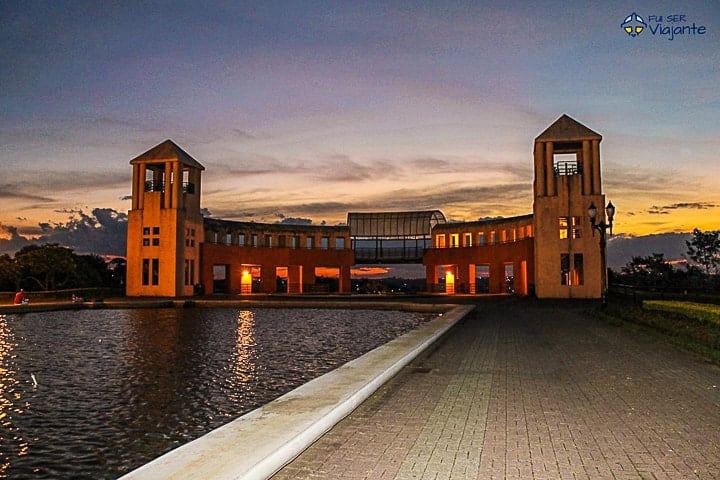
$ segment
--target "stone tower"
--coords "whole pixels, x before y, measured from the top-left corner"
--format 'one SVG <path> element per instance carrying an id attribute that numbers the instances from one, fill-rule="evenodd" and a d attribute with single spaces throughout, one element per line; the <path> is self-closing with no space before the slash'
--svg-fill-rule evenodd
<path id="1" fill-rule="evenodd" d="M 602 192 L 599 145 L 602 139 L 600 135 L 564 114 L 534 140 L 534 185 L 535 277 L 536 295 L 540 298 L 600 298 L 603 291 L 603 269 L 598 234 L 592 228 L 587 208 L 593 203 L 601 210 L 606 201 Z M 604 213 L 600 211 L 598 221 L 602 221 Z"/>
<path id="2" fill-rule="evenodd" d="M 163 296 L 174 297 L 194 294 L 194 285 L 199 284 L 200 261 L 200 245 L 204 240 L 203 218 L 200 211 L 200 193 L 202 165 L 169 139 L 130 161 L 133 168 L 132 193 L 132 208 L 128 213 L 127 268 L 128 274 L 126 292 L 127 296 Z"/>

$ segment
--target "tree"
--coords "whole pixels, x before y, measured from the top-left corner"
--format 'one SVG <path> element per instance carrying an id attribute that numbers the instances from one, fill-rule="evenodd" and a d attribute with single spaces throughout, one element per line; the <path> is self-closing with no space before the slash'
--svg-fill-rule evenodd
<path id="1" fill-rule="evenodd" d="M 71 287 L 76 278 L 76 266 L 73 253 L 71 249 L 54 244 L 47 244 L 42 246 L 32 245 L 24 247 L 15 254 L 15 261 L 19 270 L 21 286 L 29 290 L 54 290 Z"/>
<path id="2" fill-rule="evenodd" d="M 693 235 L 692 239 L 686 242 L 688 249 L 687 253 L 691 260 L 702 267 L 706 275 L 714 274 L 720 273 L 720 230 L 703 232 L 696 227 L 693 231 Z"/>
<path id="3" fill-rule="evenodd" d="M 89 287 L 108 286 L 112 283 L 111 276 L 111 272 L 103 258 L 97 255 L 74 255 L 74 260 L 76 267 L 76 277 L 72 287 Z"/>
<path id="4" fill-rule="evenodd" d="M 19 282 L 20 280 L 19 271 L 15 262 L 9 255 L 5 254 L 0 255 L 0 291 L 14 291 L 19 289 Z"/>
<path id="5" fill-rule="evenodd" d="M 633 257 L 631 261 L 622 268 L 622 274 L 626 277 L 628 282 L 635 285 L 644 286 L 661 286 L 670 284 L 675 272 L 672 266 L 666 262 L 662 253 L 655 253 L 646 257 Z"/>

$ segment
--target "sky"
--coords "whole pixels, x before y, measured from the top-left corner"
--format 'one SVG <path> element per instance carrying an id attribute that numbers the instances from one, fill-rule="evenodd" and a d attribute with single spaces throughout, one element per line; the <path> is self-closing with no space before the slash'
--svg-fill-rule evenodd
<path id="1" fill-rule="evenodd" d="M 80 212 L 109 209 L 124 213 L 130 208 L 131 160 L 169 137 L 205 166 L 201 204 L 216 218 L 265 222 L 304 219 L 331 224 L 345 222 L 348 211 L 442 210 L 449 221 L 532 214 L 533 139 L 565 113 L 602 135 L 601 154 L 604 193 L 616 206 L 615 232 L 638 235 L 720 228 L 720 3 L 700 1 L 601 2 L 590 7 L 581 2 L 425 2 L 312 2 L 290 1 L 149 2 L 3 1 L 0 6 L 0 237 L 10 230 L 29 237 Z M 636 38 L 625 33 L 620 24 L 635 11 L 648 25 Z M 694 33 L 662 35 L 663 27 L 694 25 Z"/>

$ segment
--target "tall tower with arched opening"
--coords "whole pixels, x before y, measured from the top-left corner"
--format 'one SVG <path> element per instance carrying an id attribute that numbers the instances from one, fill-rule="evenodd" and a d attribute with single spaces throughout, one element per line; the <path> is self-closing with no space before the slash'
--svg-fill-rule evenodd
<path id="1" fill-rule="evenodd" d="M 173 297 L 193 294 L 194 286 L 199 282 L 200 262 L 200 246 L 204 239 L 203 219 L 200 210 L 201 172 L 205 169 L 201 164 L 169 139 L 130 161 L 133 168 L 132 193 L 132 207 L 128 215 L 127 269 L 128 273 L 126 291 L 127 296 L 164 296 Z"/>
<path id="2" fill-rule="evenodd" d="M 599 298 L 604 290 L 602 270 L 606 268 L 602 263 L 598 234 L 592 228 L 587 209 L 593 202 L 601 211 L 606 199 L 602 191 L 600 161 L 600 135 L 564 114 L 534 140 L 534 176 L 535 286 L 537 296 L 541 298 Z"/>

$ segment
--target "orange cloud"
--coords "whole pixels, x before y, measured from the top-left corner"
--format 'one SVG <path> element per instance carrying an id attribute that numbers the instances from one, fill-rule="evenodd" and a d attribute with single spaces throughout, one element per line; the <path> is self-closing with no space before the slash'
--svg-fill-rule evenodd
<path id="1" fill-rule="evenodd" d="M 360 267 L 351 269 L 351 276 L 355 278 L 360 278 L 387 275 L 390 270 L 389 268 L 373 266 L 372 267 L 368 266 L 369 267 Z"/>

